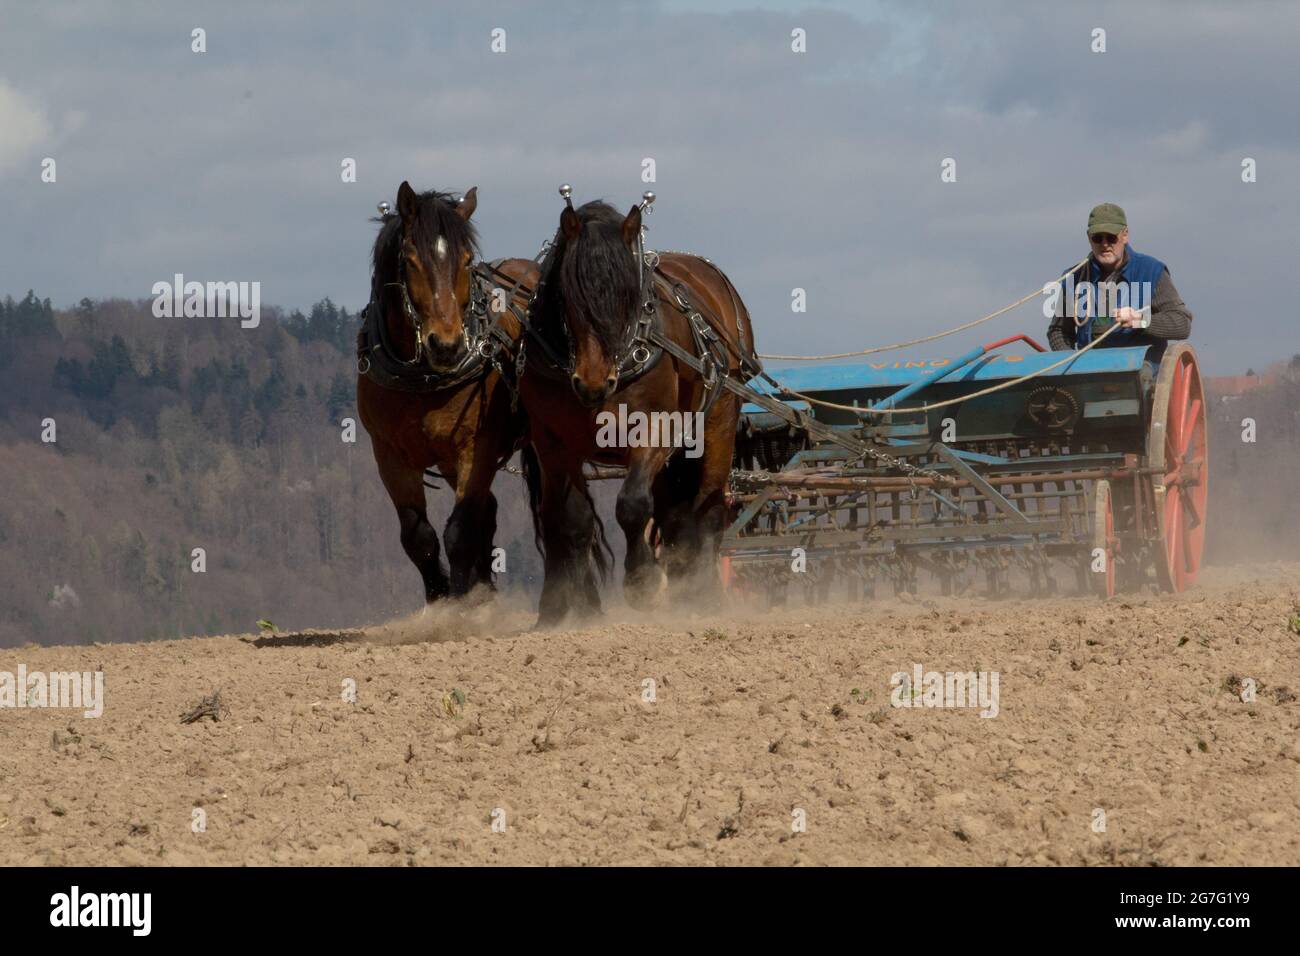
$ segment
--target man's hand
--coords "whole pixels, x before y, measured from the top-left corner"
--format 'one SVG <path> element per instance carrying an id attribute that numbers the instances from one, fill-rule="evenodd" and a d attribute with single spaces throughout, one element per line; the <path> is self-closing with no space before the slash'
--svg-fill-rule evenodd
<path id="1" fill-rule="evenodd" d="M 1148 315 L 1145 311 L 1134 310 L 1130 307 L 1121 307 L 1115 313 L 1113 317 L 1117 323 L 1129 329 L 1144 328 L 1149 324 Z"/>

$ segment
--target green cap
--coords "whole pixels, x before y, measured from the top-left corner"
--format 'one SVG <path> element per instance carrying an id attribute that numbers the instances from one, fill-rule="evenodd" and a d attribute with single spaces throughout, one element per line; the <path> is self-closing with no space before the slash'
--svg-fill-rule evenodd
<path id="1" fill-rule="evenodd" d="M 1088 221 L 1087 234 L 1091 236 L 1100 233 L 1107 233 L 1117 235 L 1127 228 L 1127 222 L 1124 210 L 1118 205 L 1111 203 L 1102 203 L 1091 210 Z"/>

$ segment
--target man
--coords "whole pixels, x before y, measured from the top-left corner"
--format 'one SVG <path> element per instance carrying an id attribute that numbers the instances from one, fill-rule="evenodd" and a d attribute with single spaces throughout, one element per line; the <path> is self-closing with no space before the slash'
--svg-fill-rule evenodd
<path id="1" fill-rule="evenodd" d="M 1086 226 L 1092 253 L 1083 264 L 1061 283 L 1062 295 L 1047 334 L 1052 350 L 1081 349 L 1115 323 L 1120 326 L 1097 347 L 1150 346 L 1146 360 L 1158 363 L 1169 341 L 1189 338 L 1192 317 L 1173 284 L 1168 268 L 1157 258 L 1137 252 L 1130 247 L 1126 215 L 1120 206 L 1105 202 L 1092 209 Z"/>

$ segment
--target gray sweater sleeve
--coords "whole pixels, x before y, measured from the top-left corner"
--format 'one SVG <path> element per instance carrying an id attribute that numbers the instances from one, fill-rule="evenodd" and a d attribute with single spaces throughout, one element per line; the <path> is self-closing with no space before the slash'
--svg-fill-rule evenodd
<path id="1" fill-rule="evenodd" d="M 1152 338 L 1175 340 L 1187 339 L 1190 333 L 1193 316 L 1185 305 L 1173 283 L 1168 269 L 1166 268 L 1157 283 L 1152 295 L 1150 326 L 1143 331 Z"/>
<path id="2" fill-rule="evenodd" d="M 1054 319 L 1049 327 L 1048 336 L 1049 348 L 1054 351 L 1074 350 L 1074 341 L 1069 337 L 1058 319 Z"/>
<path id="3" fill-rule="evenodd" d="M 1065 298 L 1062 292 L 1061 306 L 1058 310 L 1059 314 L 1053 317 L 1047 332 L 1049 348 L 1054 351 L 1066 351 L 1075 349 L 1076 331 L 1075 320 L 1071 314 L 1073 307 Z"/>

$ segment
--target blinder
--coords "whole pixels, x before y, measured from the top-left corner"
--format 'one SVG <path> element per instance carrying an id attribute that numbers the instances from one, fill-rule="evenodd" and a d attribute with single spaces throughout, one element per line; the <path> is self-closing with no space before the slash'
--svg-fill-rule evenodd
<path id="1" fill-rule="evenodd" d="M 385 387 L 414 392 L 430 392 L 457 386 L 484 373 L 489 363 L 500 369 L 496 360 L 498 351 L 509 346 L 508 336 L 494 334 L 499 327 L 487 317 L 491 285 L 481 263 L 471 268 L 470 300 L 461 313 L 464 356 L 452 370 L 434 373 L 424 362 L 425 346 L 420 331 L 420 317 L 412 302 L 407 284 L 405 260 L 399 258 L 398 281 L 386 283 L 380 288 L 397 288 L 403 315 L 415 338 L 415 357 L 409 361 L 399 358 L 389 338 L 381 296 L 374 294 L 363 312 L 363 323 L 358 335 L 358 372 Z"/>

